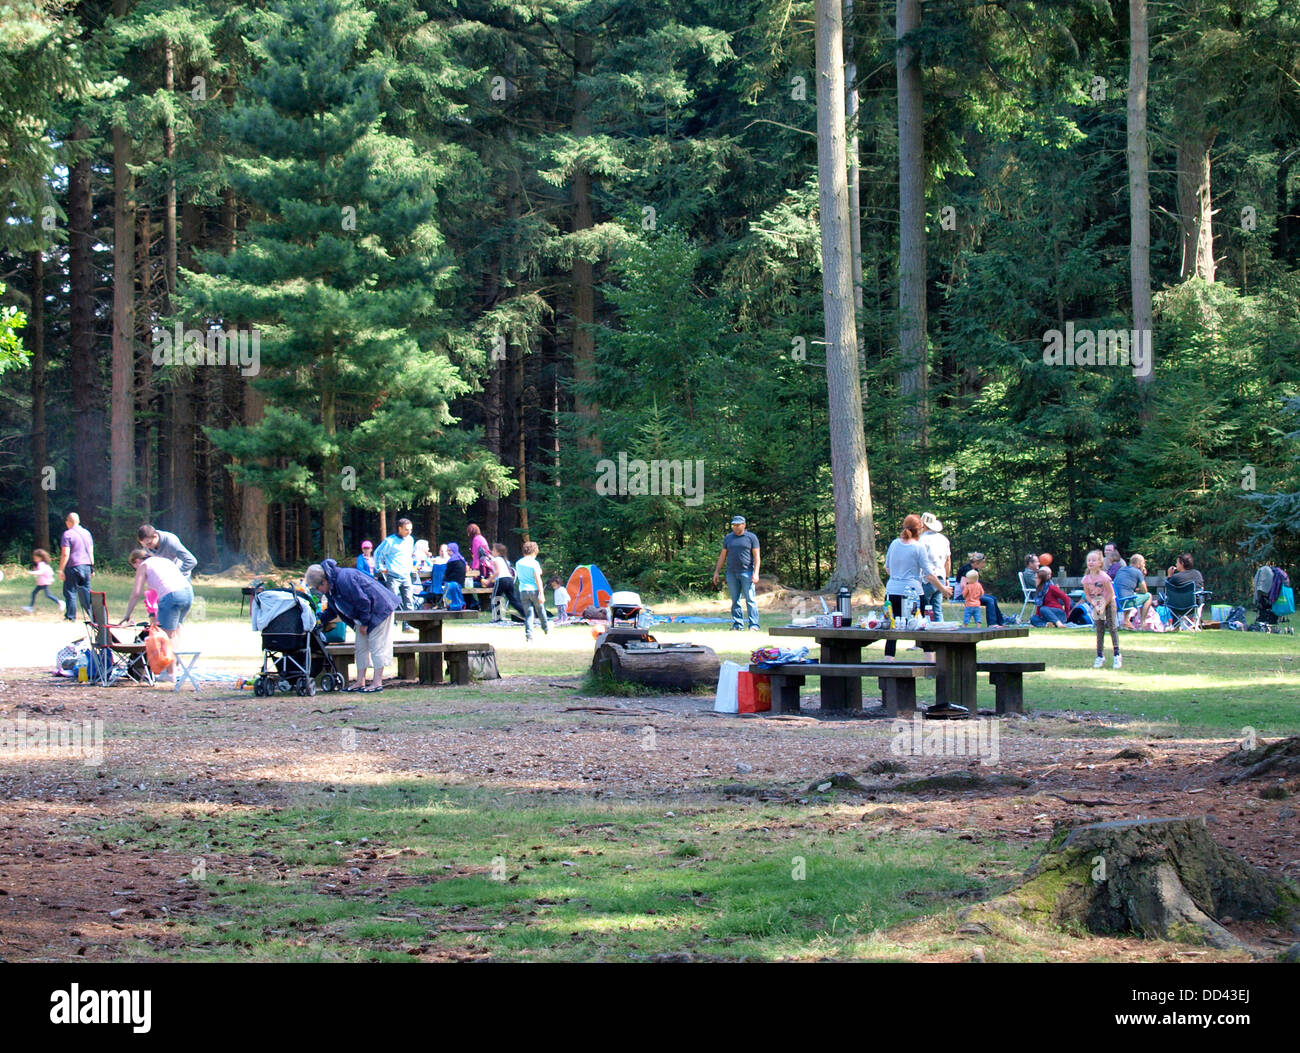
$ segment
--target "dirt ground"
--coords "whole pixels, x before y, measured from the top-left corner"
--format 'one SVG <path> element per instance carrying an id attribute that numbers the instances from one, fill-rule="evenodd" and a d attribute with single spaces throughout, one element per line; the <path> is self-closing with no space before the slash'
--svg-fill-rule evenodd
<path id="1" fill-rule="evenodd" d="M 1215 839 L 1260 867 L 1300 881 L 1296 799 L 1262 799 L 1259 783 L 1223 784 L 1221 759 L 1237 742 L 1164 738 L 1147 724 L 1114 738 L 1097 735 L 1125 717 L 1055 712 L 999 721 L 996 764 L 968 757 L 896 756 L 893 723 L 886 719 L 718 715 L 705 697 L 594 698 L 578 695 L 575 677 L 513 677 L 460 689 L 394 685 L 379 695 L 334 694 L 261 700 L 224 684 L 176 694 L 165 688 L 80 686 L 23 669 L 0 670 L 0 721 L 104 721 L 103 765 L 11 747 L 0 751 L 0 957 L 6 960 L 112 959 L 126 941 L 140 939 L 159 948 L 178 945 L 177 922 L 205 908 L 204 891 L 188 877 L 194 861 L 97 833 L 121 822 L 147 831 L 157 809 L 201 821 L 210 813 L 290 805 L 297 794 L 332 787 L 427 779 L 533 794 L 586 795 L 602 799 L 765 797 L 806 804 L 816 827 L 829 833 L 862 821 L 865 809 L 888 808 L 888 821 L 898 832 L 928 830 L 970 839 L 1043 843 L 1056 824 L 1204 814 Z M 1028 786 L 911 794 L 840 794 L 831 803 L 806 789 L 832 772 L 848 772 L 869 783 L 963 770 L 1028 779 Z M 1228 925 L 1240 938 L 1267 953 L 1295 942 L 1296 934 L 1264 925 Z M 254 854 L 209 858 L 205 865 L 272 878 L 284 864 Z M 870 776 L 868 764 L 890 759 L 904 762 L 902 774 Z M 1139 954 L 1138 941 L 1108 941 L 1115 958 Z M 366 863 L 382 870 L 383 855 Z"/>

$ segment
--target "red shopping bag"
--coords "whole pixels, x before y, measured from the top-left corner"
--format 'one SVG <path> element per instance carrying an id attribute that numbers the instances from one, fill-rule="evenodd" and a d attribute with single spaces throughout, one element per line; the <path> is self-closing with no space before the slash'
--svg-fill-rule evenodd
<path id="1" fill-rule="evenodd" d="M 766 712 L 771 710 L 771 681 L 769 675 L 746 672 L 740 672 L 738 676 L 737 692 L 739 713 L 747 713 Z"/>

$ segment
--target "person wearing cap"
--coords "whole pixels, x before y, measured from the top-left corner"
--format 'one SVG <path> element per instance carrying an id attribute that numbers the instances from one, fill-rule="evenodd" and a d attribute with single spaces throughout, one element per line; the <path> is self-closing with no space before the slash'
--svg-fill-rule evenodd
<path id="1" fill-rule="evenodd" d="M 940 589 L 927 581 L 924 585 L 923 605 L 931 608 L 935 620 L 943 621 L 942 598 L 952 598 L 953 592 L 946 584 L 952 575 L 950 542 L 943 533 L 943 524 L 933 513 L 927 512 L 920 517 L 924 528 L 920 540 L 929 557 L 929 572 L 945 584 Z"/>
<path id="2" fill-rule="evenodd" d="M 986 565 L 986 556 L 980 552 L 969 552 L 968 561 L 959 568 L 956 575 L 958 589 L 960 590 L 967 574 L 973 570 L 979 575 L 979 579 L 983 584 Z M 980 597 L 980 604 L 985 608 L 985 624 L 990 627 L 1003 625 L 1004 621 L 996 597 L 985 590 Z"/>
<path id="3" fill-rule="evenodd" d="M 731 530 L 724 538 L 712 579 L 714 587 L 718 586 L 719 574 L 726 562 L 726 581 L 731 598 L 732 631 L 744 631 L 745 624 L 740 601 L 743 592 L 750 631 L 760 631 L 756 586 L 759 580 L 760 564 L 760 546 L 756 535 L 746 529 L 746 518 L 738 515 L 731 520 Z"/>
<path id="4" fill-rule="evenodd" d="M 375 577 L 375 565 L 373 557 L 373 543 L 369 540 L 364 540 L 361 545 L 361 551 L 355 562 L 356 569 L 371 577 Z"/>

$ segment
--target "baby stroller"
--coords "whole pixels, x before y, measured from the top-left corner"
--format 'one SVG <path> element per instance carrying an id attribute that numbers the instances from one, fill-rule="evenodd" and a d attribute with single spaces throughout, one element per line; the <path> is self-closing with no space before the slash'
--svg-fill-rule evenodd
<path id="1" fill-rule="evenodd" d="M 345 682 L 328 652 L 315 610 L 308 595 L 296 589 L 284 590 L 268 590 L 255 593 L 251 607 L 251 627 L 261 633 L 263 653 L 262 671 L 254 681 L 254 694 L 260 697 L 296 690 L 300 696 L 314 696 L 318 682 L 322 692 L 341 690 Z"/>

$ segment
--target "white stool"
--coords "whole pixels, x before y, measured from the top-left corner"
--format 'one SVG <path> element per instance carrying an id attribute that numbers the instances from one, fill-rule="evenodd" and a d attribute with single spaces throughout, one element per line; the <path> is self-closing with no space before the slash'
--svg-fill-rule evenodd
<path id="1" fill-rule="evenodd" d="M 199 691 L 199 685 L 193 674 L 194 669 L 201 652 L 189 652 L 173 651 L 177 674 L 173 690 L 178 692 L 182 684 L 187 680 L 191 683 L 195 691 Z"/>

